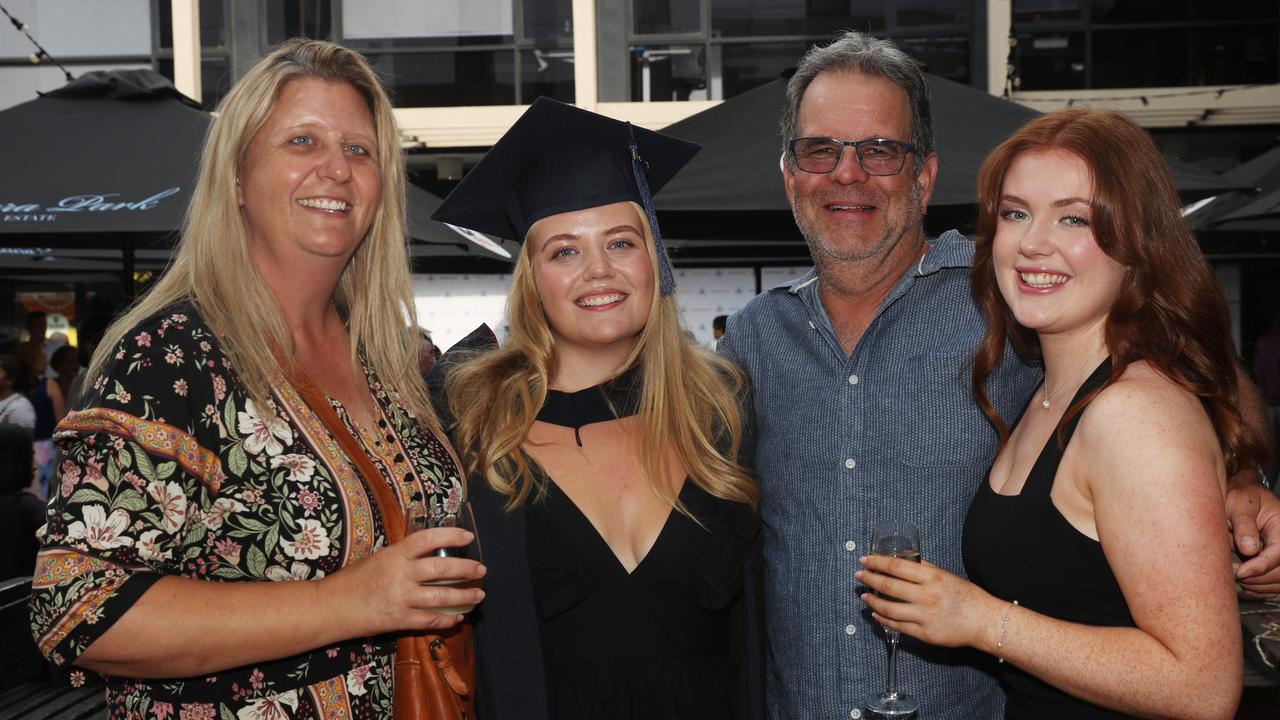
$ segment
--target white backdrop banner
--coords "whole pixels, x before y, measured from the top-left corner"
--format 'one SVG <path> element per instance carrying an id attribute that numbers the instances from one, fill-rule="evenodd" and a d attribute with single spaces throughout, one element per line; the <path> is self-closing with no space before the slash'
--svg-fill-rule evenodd
<path id="1" fill-rule="evenodd" d="M 812 269 L 812 266 L 793 266 L 789 267 L 760 267 L 761 277 L 761 290 L 766 291 L 778 285 L 796 280 Z"/>
<path id="2" fill-rule="evenodd" d="M 413 276 L 415 307 L 420 325 L 431 332 L 434 344 L 443 349 L 449 348 L 481 324 L 488 324 L 497 336 L 500 343 L 505 339 L 507 332 L 504 309 L 511 278 L 510 274 L 421 274 Z"/>
<path id="3" fill-rule="evenodd" d="M 755 294 L 755 272 L 753 268 L 695 268 L 674 270 L 676 282 L 676 298 L 682 324 L 686 330 L 692 333 L 699 344 L 710 346 L 713 338 L 712 321 L 718 315 L 731 315 L 744 306 Z"/>

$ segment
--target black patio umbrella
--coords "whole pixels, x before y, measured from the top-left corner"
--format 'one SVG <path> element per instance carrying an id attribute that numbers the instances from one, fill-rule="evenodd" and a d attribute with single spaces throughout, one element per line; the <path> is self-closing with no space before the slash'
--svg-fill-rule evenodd
<path id="1" fill-rule="evenodd" d="M 86 281 L 100 278 L 103 271 L 123 269 L 129 295 L 134 268 L 156 271 L 163 267 L 195 184 L 201 146 L 213 117 L 176 90 L 169 80 L 149 69 L 89 73 L 41 97 L 0 112 L 0 135 L 8 139 L 4 174 L 0 172 L 0 245 L 48 250 L 33 257 L 0 257 L 0 274 L 17 271 L 28 278 L 63 279 L 82 272 Z M 417 257 L 480 256 L 501 258 L 502 249 L 472 252 L 471 248 L 481 246 L 437 223 L 417 223 L 413 253 Z M 410 215 L 428 218 L 439 200 L 422 191 L 410 191 L 407 204 Z M 102 251 L 114 251 L 117 262 Z"/>
<path id="2" fill-rule="evenodd" d="M 798 238 L 791 221 L 779 166 L 782 145 L 778 124 L 785 98 L 786 80 L 780 78 L 664 128 L 664 132 L 701 143 L 705 147 L 654 200 L 672 237 L 724 236 L 746 238 L 780 233 L 789 239 Z M 1016 129 L 1038 115 L 1037 111 L 931 74 L 925 74 L 930 90 L 939 172 L 926 221 L 951 223 L 961 218 L 971 219 L 976 198 L 976 175 L 986 156 Z M 1184 200 L 1226 191 L 1239 186 L 1194 166 L 1167 157 Z"/>
<path id="3" fill-rule="evenodd" d="M 655 200 L 660 210 L 789 210 L 779 169 L 782 142 L 778 125 L 785 98 L 786 80 L 780 78 L 665 128 L 665 132 L 702 143 L 705 149 L 681 172 Z M 1038 112 L 933 75 L 928 75 L 940 169 L 930 206 L 975 203 L 975 176 L 989 151 Z"/>
<path id="4" fill-rule="evenodd" d="M 1280 229 L 1280 148 L 1273 149 L 1223 175 L 1233 180 L 1249 185 L 1252 189 L 1251 193 L 1236 192 L 1232 194 L 1235 206 L 1217 213 L 1216 224 L 1228 227 L 1232 224 L 1240 222 L 1270 220 L 1272 229 Z"/>
<path id="5" fill-rule="evenodd" d="M 474 271 L 477 265 L 491 264 L 495 270 L 507 272 L 519 249 L 516 243 L 486 236 L 466 229 L 457 229 L 429 218 L 442 199 L 410 183 L 406 183 L 406 205 L 411 257 L 420 272 Z M 36 276 L 48 282 L 102 282 L 118 277 L 121 266 L 119 250 L 108 247 L 57 248 L 46 245 L 20 248 L 0 248 L 0 279 L 29 280 Z M 158 273 L 167 266 L 171 255 L 169 247 L 143 247 L 132 251 L 135 270 Z M 56 241 L 53 235 L 40 235 L 35 237 Z"/>
<path id="6" fill-rule="evenodd" d="M 89 73 L 54 91 L 0 113 L 0 136 L 7 138 L 6 166 L 11 171 L 0 174 L 0 234 L 28 236 L 114 233 L 165 234 L 177 229 L 193 188 L 199 149 L 212 117 L 178 92 L 166 78 L 148 69 Z"/>
<path id="7" fill-rule="evenodd" d="M 1242 223 L 1265 221 L 1273 216 L 1280 220 L 1280 147 L 1276 147 L 1222 174 L 1222 179 L 1238 185 L 1240 189 L 1220 193 L 1192 205 L 1187 214 L 1188 221 L 1196 231 L 1214 229 L 1232 229 Z"/>
<path id="8" fill-rule="evenodd" d="M 1273 255 L 1280 250 L 1280 146 L 1224 173 L 1222 179 L 1245 189 L 1224 192 L 1191 207 L 1187 217 L 1204 251 L 1210 256 L 1253 255 L 1261 254 Z"/>
<path id="9" fill-rule="evenodd" d="M 441 198 L 411 183 L 406 183 L 406 210 L 408 225 L 408 233 L 413 242 L 411 253 L 415 258 L 426 256 L 432 257 L 474 255 L 513 264 L 520 245 L 511 241 L 493 237 L 468 229 L 433 220 L 431 216 L 442 202 Z"/>
<path id="10" fill-rule="evenodd" d="M 0 136 L 7 138 L 5 173 L 0 173 L 0 242 L 11 247 L 41 247 L 56 251 L 108 249 L 119 252 L 126 295 L 133 296 L 135 248 L 164 248 L 179 224 L 194 186 L 199 150 L 212 117 L 178 92 L 166 78 L 150 70 L 91 72 L 36 99 L 0 112 Z M 54 279 L 67 272 L 84 273 L 86 281 L 96 279 L 92 269 L 59 262 L 55 252 L 45 257 L 55 259 L 24 269 L 30 279 Z"/>

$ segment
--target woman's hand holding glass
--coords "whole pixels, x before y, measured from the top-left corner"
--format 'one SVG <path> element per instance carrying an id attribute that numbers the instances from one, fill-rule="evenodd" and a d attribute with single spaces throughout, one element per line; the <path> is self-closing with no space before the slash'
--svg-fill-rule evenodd
<path id="1" fill-rule="evenodd" d="M 473 542 L 475 535 L 469 531 L 454 527 L 435 527 L 410 533 L 400 541 L 325 578 L 320 582 L 340 617 L 348 617 L 354 628 L 352 636 L 371 635 L 409 630 L 420 631 L 442 629 L 453 626 L 462 619 L 457 608 L 469 608 L 480 602 L 485 593 L 477 586 L 487 570 L 477 560 L 439 555 L 440 549 L 464 547 Z"/>
<path id="2" fill-rule="evenodd" d="M 474 515 L 469 503 L 465 502 L 459 505 L 456 512 L 451 514 L 439 507 L 429 510 L 423 506 L 421 502 L 415 501 L 410 503 L 405 512 L 406 533 L 411 534 L 433 528 L 459 528 L 475 535 Z M 433 553 L 436 557 L 459 558 L 469 559 L 482 563 L 483 559 L 478 539 L 463 545 L 438 547 Z M 478 588 L 482 585 L 480 579 L 468 577 L 447 577 L 425 582 L 431 585 L 462 585 L 466 587 Z M 436 608 L 436 612 L 448 614 L 465 614 L 474 608 L 475 603 Z"/>
<path id="3" fill-rule="evenodd" d="M 990 652 L 994 651 L 1003 610 L 1008 603 L 992 596 L 972 583 L 925 561 L 916 562 L 880 555 L 869 555 L 860 559 L 864 569 L 855 574 L 860 581 L 884 597 L 871 593 L 863 593 L 860 597 L 873 612 L 873 618 L 884 626 L 931 644 L 951 647 L 969 646 Z"/>

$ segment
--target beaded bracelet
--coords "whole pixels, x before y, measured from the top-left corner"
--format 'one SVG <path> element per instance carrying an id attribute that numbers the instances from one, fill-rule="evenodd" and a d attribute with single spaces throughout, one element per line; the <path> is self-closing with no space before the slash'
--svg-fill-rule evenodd
<path id="1" fill-rule="evenodd" d="M 1012 608 L 1019 605 L 1018 600 L 1013 600 L 1006 608 L 1001 619 L 1001 625 L 1000 636 L 996 645 L 996 653 L 999 664 L 1006 662 L 1002 656 L 1002 650 L 1004 642 L 1007 637 L 1009 616 Z"/>

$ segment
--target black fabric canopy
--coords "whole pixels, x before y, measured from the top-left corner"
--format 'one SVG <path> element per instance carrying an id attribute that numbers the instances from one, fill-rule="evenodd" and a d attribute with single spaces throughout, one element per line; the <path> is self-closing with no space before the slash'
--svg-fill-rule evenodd
<path id="1" fill-rule="evenodd" d="M 166 78 L 150 70 L 91 72 L 43 96 L 0 112 L 0 135 L 8 140 L 0 182 L 0 244 L 42 250 L 37 255 L 15 254 L 0 258 L 0 274 L 20 269 L 23 279 L 100 281 L 104 272 L 123 271 L 127 289 L 134 269 L 161 270 L 194 188 L 201 148 L 213 117 L 176 90 Z M 409 184 L 407 203 L 414 257 L 478 256 L 502 260 L 503 247 L 487 246 L 428 218 L 441 200 Z"/>
<path id="2" fill-rule="evenodd" d="M 91 72 L 59 89 L 0 113 L 0 137 L 6 138 L 6 172 L 0 174 L 0 233 L 170 233 L 178 227 L 194 184 L 200 147 L 212 118 L 176 91 L 166 78 L 150 70 Z"/>
<path id="3" fill-rule="evenodd" d="M 782 143 L 778 125 L 785 98 L 786 80 L 778 79 L 664 128 L 664 132 L 698 142 L 705 147 L 654 201 L 659 211 L 789 211 L 779 167 Z M 977 170 L 991 150 L 1039 112 L 928 73 L 939 170 L 930 208 L 975 204 Z M 1191 197 L 1226 191 L 1238 186 L 1211 173 L 1168 157 L 1178 190 Z"/>
<path id="4" fill-rule="evenodd" d="M 1218 256 L 1273 254 L 1280 250 L 1280 147 L 1276 147 L 1222 175 L 1223 180 L 1246 189 L 1223 192 L 1193 208 L 1187 217 L 1207 255 Z"/>
<path id="5" fill-rule="evenodd" d="M 409 236 L 415 241 L 415 246 L 410 249 L 415 257 L 475 254 L 513 264 L 519 249 L 519 243 L 489 236 L 476 231 L 458 227 L 437 221 L 431 217 L 444 200 L 412 183 L 406 183 L 406 206 Z M 455 248 L 453 253 L 445 248 Z M 431 247 L 419 247 L 424 244 Z"/>

